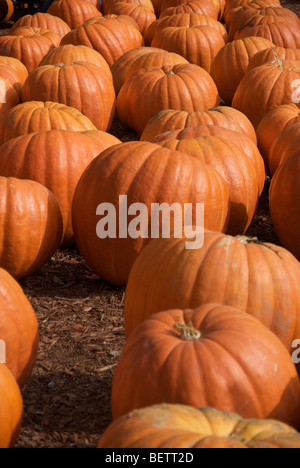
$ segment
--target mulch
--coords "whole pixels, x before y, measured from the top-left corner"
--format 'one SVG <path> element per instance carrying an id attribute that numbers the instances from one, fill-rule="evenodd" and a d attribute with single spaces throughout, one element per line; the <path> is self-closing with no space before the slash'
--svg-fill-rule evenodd
<path id="1" fill-rule="evenodd" d="M 111 386 L 115 367 L 125 342 L 123 316 L 125 289 L 113 287 L 107 283 L 94 277 L 76 248 L 64 250 L 59 250 L 48 263 L 37 273 L 20 282 L 36 313 L 39 322 L 40 338 L 39 354 L 35 368 L 23 391 L 24 409 L 23 425 L 16 446 L 20 448 L 95 448 L 103 432 L 112 420 L 110 406 Z M 279 244 L 270 216 L 268 205 L 268 193 L 270 180 L 267 179 L 265 188 L 260 200 L 256 215 L 247 234 L 258 238 L 262 241 Z M 138 136 L 133 132 L 128 132 L 115 117 L 111 132 L 123 141 L 136 140 Z M 300 14 L 300 5 L 296 2 L 287 4 L 284 0 L 281 4 Z"/>

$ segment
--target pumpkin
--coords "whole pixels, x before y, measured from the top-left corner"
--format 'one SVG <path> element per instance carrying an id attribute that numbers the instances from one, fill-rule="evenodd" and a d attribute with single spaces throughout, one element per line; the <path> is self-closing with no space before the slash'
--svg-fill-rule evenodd
<path id="1" fill-rule="evenodd" d="M 224 18 L 223 18 L 228 29 L 230 28 L 233 17 L 237 14 L 239 14 L 239 8 L 246 6 L 249 8 L 256 10 L 260 10 L 261 8 L 274 7 L 281 7 L 280 0 L 232 0 L 226 2 L 224 14 Z"/>
<path id="2" fill-rule="evenodd" d="M 282 245 L 295 255 L 300 262 L 300 250 L 299 233 L 300 217 L 299 208 L 300 186 L 300 161 L 299 144 L 298 149 L 277 169 L 271 183 L 269 197 L 270 210 L 274 227 Z"/>
<path id="3" fill-rule="evenodd" d="M 74 62 L 88 62 L 98 66 L 103 70 L 106 71 L 109 76 L 112 77 L 111 71 L 109 66 L 103 56 L 96 51 L 88 47 L 80 45 L 76 46 L 70 44 L 58 47 L 49 52 L 42 60 L 39 66 L 50 65 L 62 64 L 66 64 Z"/>
<path id="4" fill-rule="evenodd" d="M 245 74 L 251 58 L 259 51 L 272 47 L 273 44 L 269 41 L 265 39 L 257 37 L 248 37 L 246 38 L 232 41 L 227 44 L 219 51 L 212 64 L 211 71 L 211 75 L 217 85 L 220 96 L 224 102 L 230 105 L 236 90 L 241 80 Z"/>
<path id="5" fill-rule="evenodd" d="M 30 375 L 35 364 L 38 352 L 38 344 L 39 338 L 37 317 L 30 303 L 19 284 L 6 270 L 0 268 L 0 302 L 1 306 L 0 335 L 0 339 L 5 342 L 5 357 L 6 365 L 16 380 L 21 389 L 25 385 Z M 1 423 L 1 432 L 3 420 Z"/>
<path id="6" fill-rule="evenodd" d="M 0 401 L 1 415 L 0 438 L 0 448 L 13 448 L 17 439 L 21 427 L 23 408 L 23 402 L 21 393 L 15 379 L 5 365 L 0 363 Z"/>
<path id="7" fill-rule="evenodd" d="M 183 153 L 162 148 L 156 144 L 144 142 L 128 142 L 107 149 L 90 164 L 78 183 L 73 201 L 72 212 L 73 225 L 77 246 L 90 267 L 103 279 L 117 285 L 126 284 L 130 270 L 139 253 L 150 240 L 143 232 L 146 222 L 152 235 L 158 236 L 162 226 L 156 222 L 153 204 L 167 203 L 171 205 L 175 202 L 182 207 L 184 203 L 191 203 L 194 217 L 197 203 L 205 203 L 205 224 L 219 230 L 226 230 L 228 221 L 229 193 L 224 179 L 212 168 Z M 140 235 L 135 232 L 129 236 L 126 231 L 131 228 L 128 221 L 124 220 L 121 234 L 117 231 L 115 237 L 104 235 L 100 228 L 106 221 L 101 215 L 102 203 L 111 203 L 118 216 L 124 215 L 124 205 L 118 195 L 126 195 L 128 208 L 134 203 L 144 204 L 142 226 L 136 229 L 142 231 Z M 172 216 L 171 227 L 175 224 Z M 155 227 L 150 229 L 152 222 Z M 99 176 L 102 182 L 99 184 Z"/>
<path id="8" fill-rule="evenodd" d="M 13 15 L 14 11 L 14 4 L 12 0 L 0 0 L 0 23 L 4 23 L 10 20 Z"/>
<path id="9" fill-rule="evenodd" d="M 5 118 L 9 109 L 17 105 L 20 101 L 19 97 L 18 92 L 15 88 L 7 79 L 3 78 L 0 77 L 0 119 Z"/>
<path id="10" fill-rule="evenodd" d="M 277 59 L 273 62 L 269 62 L 264 65 L 255 68 L 245 75 L 238 87 L 232 102 L 232 106 L 244 113 L 252 123 L 256 129 L 264 116 L 271 110 L 281 105 L 292 103 L 294 90 L 294 84 L 300 77 L 300 61 L 292 60 L 282 60 Z"/>
<path id="11" fill-rule="evenodd" d="M 248 25 L 255 26 L 262 24 L 267 24 L 275 22 L 281 22 L 290 23 L 294 24 L 299 27 L 300 25 L 300 21 L 297 15 L 290 10 L 285 8 L 279 7 L 271 7 L 263 8 L 256 10 L 248 6 L 246 6 L 239 9 L 234 16 L 230 28 L 229 35 L 229 39 L 232 40 L 237 32 Z"/>
<path id="12" fill-rule="evenodd" d="M 208 0 L 192 0 L 190 1 L 184 2 L 176 6 L 164 8 L 160 15 L 160 18 L 168 16 L 172 16 L 176 14 L 185 13 L 193 13 L 204 14 L 209 16 L 217 20 L 219 15 L 219 13 L 215 6 L 213 1 Z M 164 6 L 164 1 L 163 4 Z"/>
<path id="13" fill-rule="evenodd" d="M 269 153 L 274 141 L 280 133 L 281 133 L 286 129 L 299 122 L 300 124 L 300 110 L 296 104 L 285 104 L 287 105 L 282 105 L 268 112 L 262 120 L 257 129 L 258 146 L 264 159 L 267 173 L 270 173 L 269 162 Z"/>
<path id="14" fill-rule="evenodd" d="M 140 47 L 144 45 L 144 40 L 137 27 L 117 17 L 115 18 L 101 18 L 101 21 L 87 23 L 72 31 L 63 38 L 60 45 L 72 44 L 77 45 L 85 45 L 99 52 L 105 59 L 108 63 L 110 67 L 115 63 L 117 59 L 130 50 Z"/>
<path id="15" fill-rule="evenodd" d="M 0 175 L 25 179 L 35 180 L 49 189 L 55 196 L 59 204 L 63 219 L 63 235 L 61 245 L 66 247 L 74 242 L 71 215 L 71 205 L 74 192 L 81 175 L 94 157 L 111 145 L 107 140 L 71 131 L 50 130 L 21 136 L 5 143 L 1 147 Z"/>
<path id="16" fill-rule="evenodd" d="M 113 418 L 116 419 L 132 410 L 159 403 L 172 403 L 189 405 L 195 408 L 204 407 L 213 407 L 218 410 L 237 413 L 244 418 L 273 418 L 297 428 L 300 422 L 300 384 L 296 369 L 288 352 L 278 338 L 259 321 L 231 306 L 211 303 L 203 305 L 195 309 L 175 309 L 157 313 L 143 321 L 128 337 L 118 362 L 113 378 L 111 403 Z"/>
<path id="17" fill-rule="evenodd" d="M 153 2 L 150 1 L 152 0 L 126 0 L 127 3 L 141 6 L 145 7 L 154 13 L 154 6 Z M 114 5 L 120 1 L 121 0 L 102 0 L 101 4 L 101 8 L 103 12 L 104 15 L 108 15 L 110 10 L 114 7 Z"/>
<path id="18" fill-rule="evenodd" d="M 300 29 L 299 25 L 282 21 L 284 22 L 276 22 L 268 24 L 254 25 L 252 26 L 251 22 L 250 22 L 242 28 L 234 35 L 234 39 L 238 39 L 247 37 L 251 36 L 255 36 L 262 37 L 271 41 L 277 46 L 288 48 L 300 48 Z"/>
<path id="19" fill-rule="evenodd" d="M 21 99 L 22 93 L 22 84 L 19 78 L 19 73 L 9 66 L 5 64 L 0 62 L 0 79 L 4 79 L 6 80 L 13 86 L 17 93 L 19 97 L 19 99 Z"/>
<path id="20" fill-rule="evenodd" d="M 197 250 L 186 249 L 186 238 L 153 240 L 141 253 L 133 267 L 127 285 L 125 305 L 125 321 L 126 335 L 128 336 L 136 326 L 151 314 L 176 307 L 182 308 L 189 307 L 193 308 L 203 304 L 212 303 L 226 304 L 237 308 L 255 317 L 280 338 L 280 339 L 289 350 L 293 340 L 300 337 L 300 318 L 299 285 L 300 264 L 288 251 L 281 247 L 271 244 L 263 244 L 256 239 L 243 236 L 234 237 L 209 231 L 205 232 L 203 247 Z M 145 287 L 147 287 L 147 295 L 145 295 Z"/>
<path id="21" fill-rule="evenodd" d="M 72 30 L 80 26 L 87 20 L 94 17 L 102 16 L 101 12 L 90 2 L 82 0 L 57 0 L 51 4 L 47 11 L 47 13 L 60 18 L 67 23 L 71 30 Z"/>
<path id="22" fill-rule="evenodd" d="M 228 140 L 241 148 L 244 154 L 247 155 L 251 162 L 255 167 L 259 185 L 259 196 L 262 192 L 265 184 L 265 172 L 264 163 L 257 147 L 251 139 L 245 134 L 226 128 L 215 125 L 200 125 L 196 127 L 190 127 L 180 130 L 175 130 L 158 135 L 152 139 L 153 144 L 163 142 L 166 144 L 168 140 L 177 140 L 177 145 L 181 139 L 182 140 L 191 139 L 206 136 L 213 136 Z M 198 150 L 197 153 L 199 155 Z"/>
<path id="23" fill-rule="evenodd" d="M 235 413 L 220 411 L 213 408 L 204 407 L 197 409 L 187 405 L 161 403 L 132 411 L 122 416 L 108 426 L 102 435 L 97 448 L 171 448 L 175 447 L 188 448 L 300 448 L 300 434 L 292 427 L 276 420 L 245 419 Z"/>
<path id="24" fill-rule="evenodd" d="M 162 48 L 170 52 L 174 52 L 186 58 L 189 62 L 200 66 L 210 74 L 212 62 L 220 50 L 224 47 L 225 43 L 220 33 L 213 27 L 206 25 L 198 25 L 200 26 L 186 27 L 168 27 L 157 30 L 151 43 L 151 47 L 157 47 Z M 193 43 L 193 47 L 189 46 Z"/>
<path id="25" fill-rule="evenodd" d="M 245 115 L 238 111 L 227 106 L 221 106 L 219 107 L 212 108 L 207 111 L 198 111 L 194 112 L 178 111 L 170 109 L 161 111 L 156 114 L 150 119 L 141 136 L 141 141 L 152 141 L 154 137 L 162 133 L 169 131 L 202 125 L 212 125 L 233 130 L 245 134 L 256 144 L 257 141 L 255 131 L 251 123 Z"/>
<path id="26" fill-rule="evenodd" d="M 162 147 L 186 153 L 211 166 L 223 177 L 227 184 L 229 189 L 231 206 L 230 215 L 227 233 L 234 235 L 245 233 L 250 225 L 256 210 L 259 194 L 259 185 L 257 172 L 255 167 L 243 150 L 232 141 L 219 136 L 204 136 L 179 139 L 174 139 L 158 142 Z"/>
<path id="27" fill-rule="evenodd" d="M 23 63 L 19 60 L 12 57 L 2 56 L 0 56 L 0 65 L 5 65 L 16 72 L 18 79 L 22 86 L 28 76 L 28 72 L 27 69 Z"/>
<path id="28" fill-rule="evenodd" d="M 20 279 L 30 275 L 44 266 L 56 251 L 60 243 L 62 235 L 62 219 L 58 204 L 52 193 L 43 186 L 35 182 L 10 178 L 0 177 L 0 224 L 2 233 L 0 245 L 0 267 L 6 269 L 15 279 Z"/>
<path id="29" fill-rule="evenodd" d="M 300 49 L 288 49 L 286 48 L 273 46 L 273 47 L 262 50 L 256 53 L 251 59 L 247 68 L 247 72 L 270 61 L 274 61 L 274 52 L 278 56 L 280 60 L 290 60 L 288 59 L 296 60 L 300 60 Z"/>
<path id="30" fill-rule="evenodd" d="M 10 109 L 0 120 L 0 144 L 22 135 L 43 131 L 52 130 L 64 130 L 79 131 L 96 130 L 96 128 L 89 119 L 79 112 L 77 109 L 53 102 L 30 101 L 18 105 Z"/>
<path id="31" fill-rule="evenodd" d="M 28 26 L 46 29 L 56 33 L 62 38 L 71 30 L 67 23 L 64 22 L 61 18 L 45 13 L 39 12 L 33 15 L 26 15 L 18 19 L 10 30 L 11 33 L 17 28 L 23 26 Z"/>
<path id="32" fill-rule="evenodd" d="M 220 33 L 223 38 L 225 43 L 228 42 L 228 34 L 223 24 L 211 17 L 207 15 L 194 13 L 183 13 L 165 17 L 158 19 L 151 24 L 148 29 L 145 36 L 145 41 L 147 45 L 150 45 L 153 39 L 156 32 L 166 27 L 190 27 L 202 25 L 206 25 L 210 26 L 214 28 Z"/>
<path id="33" fill-rule="evenodd" d="M 162 49 L 147 47 L 141 47 L 139 48 L 130 50 L 120 57 L 114 64 L 111 68 L 116 96 L 118 94 L 124 83 L 126 78 L 127 72 L 130 67 L 139 57 L 147 54 L 153 52 L 159 52 L 163 53 L 167 52 Z"/>
<path id="34" fill-rule="evenodd" d="M 293 153 L 300 148 L 300 123 L 295 124 L 287 128 L 280 134 L 276 137 L 270 149 L 269 155 L 269 159 L 270 175 L 273 176 L 280 165 Z"/>
<path id="35" fill-rule="evenodd" d="M 165 109 L 183 110 L 189 112 L 205 110 L 219 104 L 219 96 L 216 86 L 208 73 L 200 67 L 194 64 L 179 64 L 172 66 L 155 67 L 148 69 L 141 69 L 132 74 L 124 84 L 119 93 L 117 99 L 117 111 L 119 118 L 123 125 L 136 131 L 140 135 L 143 131 L 150 118 L 159 111 Z"/>
<path id="36" fill-rule="evenodd" d="M 51 50 L 58 46 L 61 39 L 59 35 L 46 29 L 28 27 L 16 28 L 10 35 L 0 37 L 0 55 L 13 57 L 21 61 L 26 67 L 29 73 L 35 69 L 39 64 L 42 58 Z"/>
<path id="37" fill-rule="evenodd" d="M 23 86 L 22 95 L 23 102 L 30 101 L 52 101 L 76 108 L 84 115 L 90 119 L 97 129 L 107 131 L 110 127 L 114 116 L 115 108 L 115 93 L 111 77 L 106 71 L 91 63 L 83 62 L 75 62 L 67 64 L 46 65 L 39 67 L 29 75 Z"/>
<path id="38" fill-rule="evenodd" d="M 156 16 L 151 10 L 144 6 L 140 5 L 131 4 L 124 2 L 118 2 L 109 10 L 109 14 L 126 15 L 130 16 L 135 20 L 139 27 L 141 33 L 143 37 L 144 37 L 150 24 L 156 20 Z"/>

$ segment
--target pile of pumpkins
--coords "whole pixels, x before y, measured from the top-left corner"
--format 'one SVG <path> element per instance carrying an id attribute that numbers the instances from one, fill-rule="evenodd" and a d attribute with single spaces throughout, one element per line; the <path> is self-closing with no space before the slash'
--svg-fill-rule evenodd
<path id="1" fill-rule="evenodd" d="M 300 338 L 300 206 L 300 18 L 275 0 L 101 0 L 68 0 L 55 0 L 47 12 L 21 17 L 0 41 L 0 299 L 3 304 L 0 315 L 0 339 L 6 342 L 8 362 L 0 365 L 0 407 L 8 414 L 0 428 L 0 446 L 13 446 L 20 427 L 22 404 L 20 390 L 30 375 L 37 356 L 38 330 L 35 314 L 17 281 L 41 269 L 57 249 L 76 244 L 92 271 L 113 285 L 126 286 L 125 329 L 127 340 L 117 366 L 112 385 L 112 410 L 114 421 L 102 437 L 98 447 L 300 447 L 300 383 L 295 364 L 299 362 L 295 344 Z M 205 225 L 187 229 L 176 236 L 175 216 L 169 236 L 162 236 L 162 222 L 154 239 L 142 230 L 142 224 L 152 225 L 151 205 L 174 204 L 193 206 L 191 225 L 195 225 L 196 205 L 204 203 Z M 265 185 L 266 172 L 272 179 L 269 196 L 271 216 L 282 247 L 246 236 Z M 109 133 L 115 113 L 124 127 L 136 132 L 136 141 L 123 142 Z M 198 249 L 186 249 L 186 241 L 197 234 L 198 227 L 205 240 Z M 114 207 L 115 222 L 105 218 L 107 205 Z M 145 213 L 138 212 L 137 202 L 147 208 Z M 107 228 L 99 236 L 98 223 Z M 127 219 L 120 219 L 129 206 Z M 138 235 L 129 236 L 130 228 Z"/>

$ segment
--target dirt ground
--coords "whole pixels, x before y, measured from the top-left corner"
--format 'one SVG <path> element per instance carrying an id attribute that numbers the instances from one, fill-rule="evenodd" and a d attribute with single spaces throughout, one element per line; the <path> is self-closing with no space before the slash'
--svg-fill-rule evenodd
<path id="1" fill-rule="evenodd" d="M 124 288 L 115 288 L 101 280 L 95 279 L 78 251 L 76 248 L 57 252 L 42 270 L 20 282 L 38 317 L 40 334 L 39 356 L 32 375 L 23 391 L 24 409 L 23 423 L 16 447 L 21 448 L 91 448 L 96 447 L 102 433 L 111 421 L 110 400 L 111 386 L 114 370 L 125 341 L 123 324 Z M 265 189 L 260 200 L 257 213 L 248 232 L 252 236 L 257 236 L 260 240 L 279 244 L 271 222 L 268 206 L 268 196 L 269 182 L 267 178 Z M 125 130 L 116 118 L 111 132 L 123 141 L 138 139 L 136 135 Z M 281 4 L 300 14 L 300 6 L 299 1 L 287 4 L 284 0 Z"/>

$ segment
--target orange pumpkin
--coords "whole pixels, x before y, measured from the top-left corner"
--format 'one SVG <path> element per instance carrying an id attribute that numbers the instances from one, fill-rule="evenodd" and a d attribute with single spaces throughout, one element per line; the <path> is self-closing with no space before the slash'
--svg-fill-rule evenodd
<path id="1" fill-rule="evenodd" d="M 262 50 L 256 53 L 251 59 L 247 68 L 247 72 L 270 61 L 274 61 L 275 57 L 274 56 L 274 52 L 278 56 L 280 60 L 290 60 L 288 59 L 296 60 L 300 60 L 300 49 L 288 49 L 283 47 L 279 47 L 273 46 L 273 47 Z"/>
<path id="2" fill-rule="evenodd" d="M 196 408 L 203 407 L 213 407 L 218 410 L 234 412 L 245 418 L 275 418 L 298 429 L 300 421 L 300 384 L 296 369 L 288 352 L 278 338 L 256 319 L 232 307 L 210 303 L 192 310 L 170 310 L 153 315 L 141 323 L 128 337 L 116 367 L 112 385 L 111 405 L 114 420 L 133 410 L 158 403 L 185 404 Z"/>
<path id="3" fill-rule="evenodd" d="M 27 15 L 23 16 L 18 19 L 10 30 L 11 33 L 17 28 L 23 26 L 29 26 L 39 28 L 47 29 L 58 34 L 61 38 L 65 36 L 71 30 L 67 23 L 57 16 L 55 16 L 45 13 L 39 12 L 33 15 Z"/>
<path id="4" fill-rule="evenodd" d="M 109 10 L 109 14 L 127 15 L 134 19 L 138 25 L 141 33 L 143 37 L 144 37 L 150 24 L 156 20 L 156 16 L 151 10 L 146 7 L 141 5 L 131 4 L 124 2 L 118 2 Z"/>
<path id="5" fill-rule="evenodd" d="M 22 395 L 14 378 L 5 365 L 0 363 L 0 402 L 1 414 L 0 437 L 0 448 L 13 448 L 17 439 L 21 427 L 23 407 Z"/>
<path id="6" fill-rule="evenodd" d="M 278 168 L 288 157 L 296 151 L 300 149 L 300 123 L 295 123 L 295 124 L 287 128 L 280 134 L 276 137 L 270 149 L 269 155 L 269 159 L 270 175 L 273 176 Z"/>
<path id="7" fill-rule="evenodd" d="M 82 0 L 57 0 L 51 4 L 47 11 L 47 13 L 60 18 L 67 23 L 71 30 L 72 30 L 80 26 L 87 20 L 90 18 L 102 16 L 101 12 L 91 2 Z"/>
<path id="8" fill-rule="evenodd" d="M 269 40 L 277 46 L 287 48 L 300 48 L 300 26 L 293 23 L 285 22 L 283 18 L 282 22 L 276 22 L 268 24 L 255 25 L 254 22 L 250 22 L 242 28 L 234 35 L 234 39 L 239 39 L 247 37 L 252 36 L 262 37 Z"/>
<path id="9" fill-rule="evenodd" d="M 170 6 L 166 8 L 167 2 L 163 2 L 163 7 L 162 5 L 163 10 L 160 15 L 160 18 L 168 16 L 172 16 L 176 14 L 185 13 L 193 13 L 204 14 L 209 16 L 217 20 L 219 15 L 219 13 L 215 6 L 213 1 L 209 0 L 192 0 L 183 2 L 179 1 L 176 2 L 168 0 L 169 6 L 172 2 L 174 6 Z"/>

